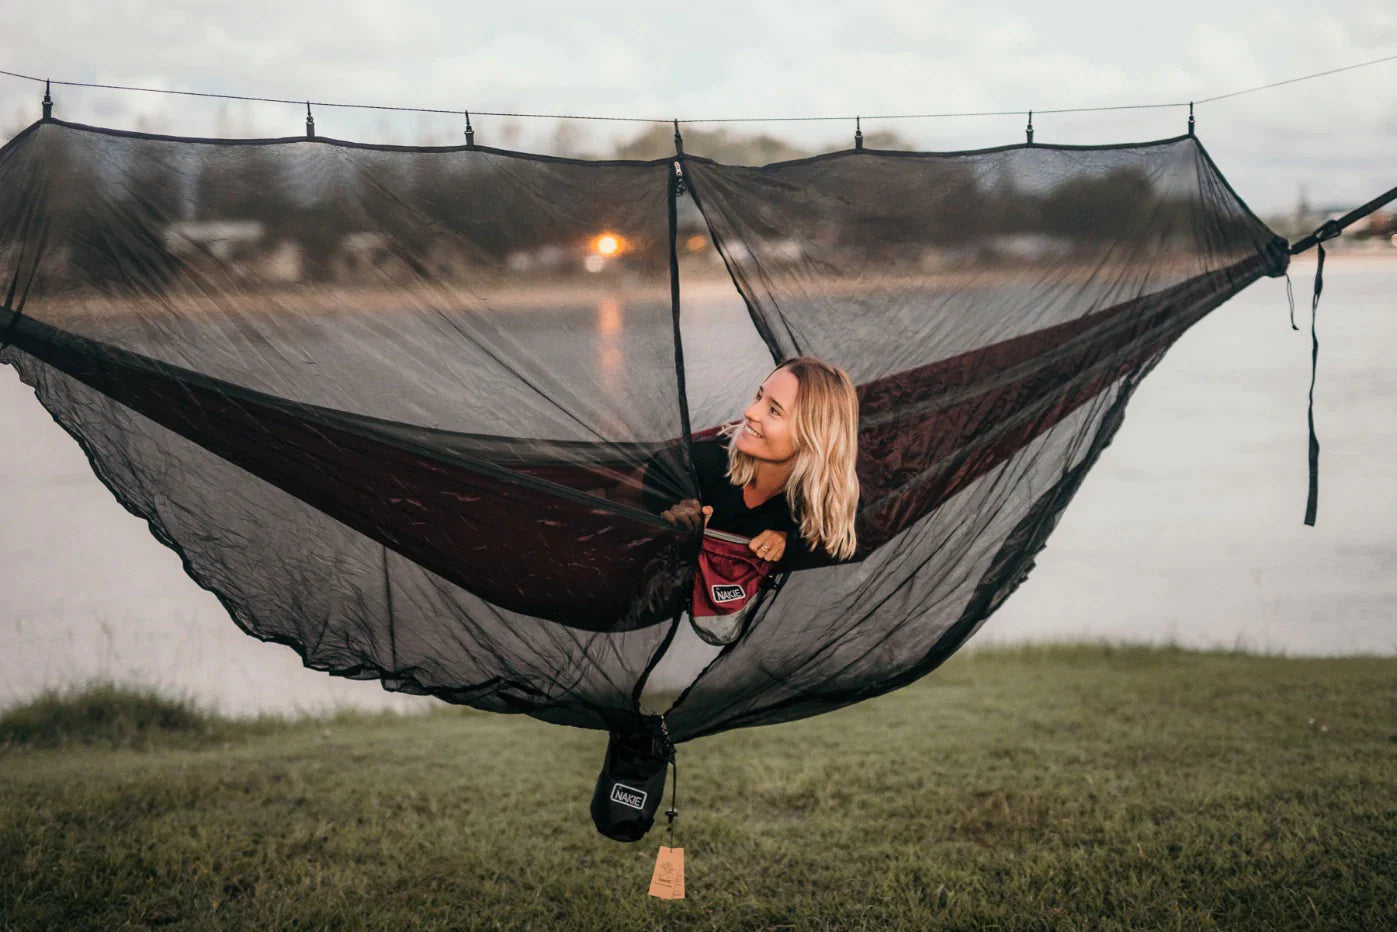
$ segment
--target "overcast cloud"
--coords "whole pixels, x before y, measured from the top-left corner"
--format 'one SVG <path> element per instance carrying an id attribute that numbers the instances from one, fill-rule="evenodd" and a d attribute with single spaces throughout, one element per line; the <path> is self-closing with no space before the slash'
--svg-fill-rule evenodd
<path id="1" fill-rule="evenodd" d="M 54 0 L 44 4 L 8 3 L 0 13 L 0 69 L 63 79 L 252 95 L 465 109 L 692 119 L 1062 108 L 1187 101 L 1397 54 L 1397 5 L 1388 0 L 1343 0 L 1317 5 L 1289 0 L 1258 5 L 1185 0 L 1153 6 L 1074 0 L 1049 5 L 941 2 L 853 4 L 769 2 L 675 4 L 511 2 L 485 5 L 354 0 L 183 4 Z M 1396 61 L 1198 106 L 1197 133 L 1241 196 L 1262 214 L 1290 209 L 1303 183 L 1313 204 L 1353 206 L 1397 184 L 1397 65 Z M 59 87 L 54 115 L 81 122 L 186 135 L 292 135 L 302 131 L 304 114 L 286 105 L 255 105 Z M 1187 109 L 1034 115 L 1036 142 L 1106 143 L 1166 138 L 1186 131 Z M 460 142 L 461 118 L 321 109 L 316 114 L 318 132 L 339 138 L 436 144 Z M 1015 116 L 865 122 L 864 130 L 894 129 L 921 150 L 955 150 L 1022 141 L 1025 119 Z M 477 116 L 473 118 L 479 143 L 547 152 L 558 128 L 550 121 Z M 828 150 L 852 145 L 851 123 L 748 123 L 739 129 L 782 136 L 799 145 Z M 41 87 L 0 75 L 0 126 L 7 136 L 38 117 Z M 577 144 L 595 149 L 642 131 L 642 124 L 577 122 Z"/>

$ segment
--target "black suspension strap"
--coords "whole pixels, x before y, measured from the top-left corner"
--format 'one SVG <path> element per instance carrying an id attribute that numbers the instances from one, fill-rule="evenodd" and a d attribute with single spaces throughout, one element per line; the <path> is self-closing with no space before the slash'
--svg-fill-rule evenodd
<path id="1" fill-rule="evenodd" d="M 1317 509 L 1318 481 L 1317 477 L 1319 446 L 1314 426 L 1314 392 L 1318 345 L 1316 327 L 1317 307 L 1322 293 L 1325 252 L 1322 243 L 1340 235 L 1344 228 L 1397 198 L 1397 186 L 1339 218 L 1326 220 L 1318 229 L 1290 247 L 1289 251 L 1292 256 L 1312 247 L 1318 248 L 1317 262 L 1311 312 L 1312 358 L 1312 376 L 1309 392 L 1308 413 L 1309 435 L 1308 441 L 1309 487 L 1304 523 L 1311 526 L 1315 524 Z M 1291 297 L 1291 325 L 1295 330 L 1293 297 L 1290 293 L 1287 275 L 1288 297 Z"/>
<path id="2" fill-rule="evenodd" d="M 1304 523 L 1312 527 L 1316 522 L 1318 487 L 1318 465 L 1319 445 L 1314 425 L 1314 391 L 1317 363 L 1318 343 L 1316 329 L 1317 308 L 1323 285 L 1322 274 L 1325 256 L 1323 241 L 1339 236 L 1341 231 L 1331 219 L 1321 229 L 1322 234 L 1316 241 L 1318 252 L 1315 282 L 1311 308 L 1312 314 L 1312 374 L 1309 392 L 1308 411 L 1309 436 L 1308 441 L 1309 481 L 1307 504 Z"/>
<path id="3" fill-rule="evenodd" d="M 1328 220 L 1308 236 L 1292 245 L 1289 250 L 1292 256 L 1315 246 L 1320 242 L 1337 236 L 1346 227 L 1372 213 L 1389 202 L 1397 199 L 1397 186 L 1359 206 L 1336 220 Z"/>

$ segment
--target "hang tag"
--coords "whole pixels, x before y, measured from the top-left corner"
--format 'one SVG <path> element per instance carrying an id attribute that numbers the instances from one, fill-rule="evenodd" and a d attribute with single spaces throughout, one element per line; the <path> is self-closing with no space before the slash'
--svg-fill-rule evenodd
<path id="1" fill-rule="evenodd" d="M 684 899 L 684 882 L 683 849 L 660 846 L 658 855 L 649 891 L 650 896 L 667 899 Z"/>

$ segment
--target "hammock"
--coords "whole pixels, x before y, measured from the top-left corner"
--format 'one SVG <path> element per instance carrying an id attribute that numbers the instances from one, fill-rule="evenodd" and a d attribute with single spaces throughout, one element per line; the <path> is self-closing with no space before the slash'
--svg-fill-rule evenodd
<path id="1" fill-rule="evenodd" d="M 842 365 L 860 386 L 860 549 L 851 561 L 782 565 L 744 613 L 742 634 L 706 658 L 665 719 L 674 741 L 821 713 L 899 687 L 931 671 L 969 638 L 1027 576 L 1063 510 L 1118 429 L 1135 387 L 1189 327 L 1259 277 L 1284 275 L 1291 249 L 1238 199 L 1194 135 L 1121 146 L 1018 145 L 956 154 L 852 150 L 754 168 L 683 154 L 652 161 L 581 161 L 487 148 L 374 146 L 325 139 L 203 140 L 123 132 L 42 119 L 0 149 L 0 354 L 86 452 L 96 474 L 252 636 L 294 647 L 308 667 L 458 703 L 588 728 L 635 729 L 640 693 L 689 606 L 701 539 L 635 504 L 641 473 L 672 502 L 698 494 L 688 444 L 733 417 L 776 360 L 804 352 Z"/>

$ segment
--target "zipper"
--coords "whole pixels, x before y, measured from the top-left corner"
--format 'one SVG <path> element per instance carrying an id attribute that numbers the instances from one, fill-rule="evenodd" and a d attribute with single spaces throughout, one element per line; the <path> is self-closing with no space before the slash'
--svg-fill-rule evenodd
<path id="1" fill-rule="evenodd" d="M 744 537 L 714 529 L 704 529 L 704 536 L 718 540 L 738 544 L 745 544 L 750 543 L 751 538 Z"/>

